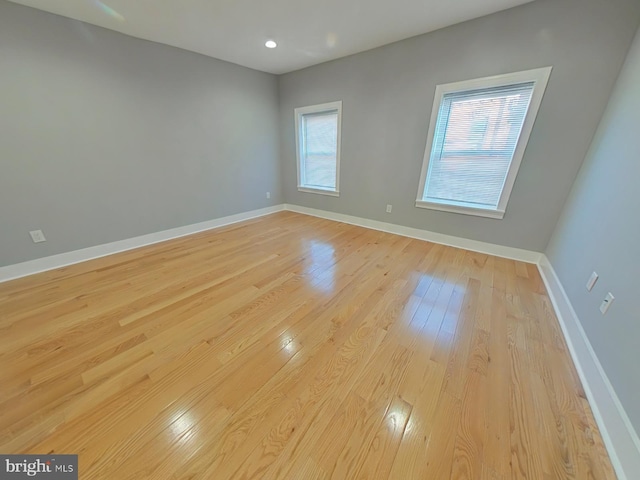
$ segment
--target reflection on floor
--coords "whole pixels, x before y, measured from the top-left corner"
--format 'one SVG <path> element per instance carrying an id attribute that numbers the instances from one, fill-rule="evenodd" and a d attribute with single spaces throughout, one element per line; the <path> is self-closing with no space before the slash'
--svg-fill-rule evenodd
<path id="1" fill-rule="evenodd" d="M 256 478 L 310 479 L 325 478 L 401 479 L 615 478 L 536 266 L 521 263 L 284 211 L 262 218 L 30 277 L 0 285 L 0 451 L 8 453 L 79 453 L 81 479 Z"/>

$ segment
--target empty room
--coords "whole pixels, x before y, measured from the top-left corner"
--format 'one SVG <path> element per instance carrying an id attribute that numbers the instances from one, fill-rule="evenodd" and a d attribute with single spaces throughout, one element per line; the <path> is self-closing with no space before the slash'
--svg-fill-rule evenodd
<path id="1" fill-rule="evenodd" d="M 281 0 L 276 2 L 204 0 L 0 0 L 0 480 L 26 478 L 69 480 L 199 479 L 532 480 L 640 479 L 640 291 L 634 283 L 640 269 L 640 0 Z"/>

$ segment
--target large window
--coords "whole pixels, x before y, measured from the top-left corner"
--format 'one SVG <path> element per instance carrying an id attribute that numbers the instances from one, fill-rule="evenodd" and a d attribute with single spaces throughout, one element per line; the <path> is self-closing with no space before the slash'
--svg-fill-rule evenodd
<path id="1" fill-rule="evenodd" d="M 342 102 L 333 102 L 325 104 L 299 108 L 295 109 L 296 143 L 298 174 L 298 190 L 311 193 L 316 193 L 339 196 L 340 139 Z"/>
<path id="2" fill-rule="evenodd" d="M 416 206 L 460 213 L 498 218 L 503 218 L 507 204 L 551 70 L 549 67 L 522 72 L 443 85 L 439 85 L 436 90 Z"/>

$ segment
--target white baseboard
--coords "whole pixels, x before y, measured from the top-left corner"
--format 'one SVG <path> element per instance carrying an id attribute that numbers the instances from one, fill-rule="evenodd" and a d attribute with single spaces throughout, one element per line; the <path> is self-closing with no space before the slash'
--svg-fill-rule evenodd
<path id="1" fill-rule="evenodd" d="M 132 238 L 38 259 L 0 268 L 0 282 L 6 281 L 157 243 L 285 210 L 318 217 L 432 242 L 492 255 L 537 264 L 553 305 L 567 343 L 615 470 L 620 480 L 633 480 L 640 471 L 640 440 L 603 369 L 569 300 L 564 289 L 547 257 L 541 253 L 510 247 L 502 246 L 364 218 L 288 204 L 282 204 Z"/>
<path id="2" fill-rule="evenodd" d="M 537 264 L 555 310 L 574 363 L 576 367 L 616 473 L 620 480 L 631 480 L 637 478 L 640 471 L 640 440 L 603 369 L 562 286 L 557 277 L 546 255 L 536 252 L 477 241 L 404 226 L 337 213 L 289 204 L 285 204 L 285 210 L 291 211 L 428 241 L 506 258 Z"/>
<path id="3" fill-rule="evenodd" d="M 458 237 L 443 234 L 426 230 L 394 224 L 348 215 L 289 204 L 285 204 L 285 209 L 291 211 L 377 230 L 436 243 L 473 251 L 510 259 L 537 264 L 541 258 L 541 253 L 527 250 L 504 246 Z"/>
<path id="4" fill-rule="evenodd" d="M 576 313 L 547 256 L 542 254 L 538 267 L 555 310 L 569 349 L 608 452 L 619 480 L 630 480 L 639 478 L 640 466 L 640 440 L 617 396 L 593 349 Z"/>
<path id="5" fill-rule="evenodd" d="M 284 210 L 284 205 L 278 205 L 250 211 L 162 231 L 91 247 L 41 258 L 12 265 L 0 267 L 0 283 L 26 276 L 121 252 L 181 237 L 262 216 Z"/>
<path id="6" fill-rule="evenodd" d="M 12 265 L 0 267 L 0 283 L 7 281 L 109 255 L 227 225 L 285 210 L 314 216 L 377 230 L 455 247 L 530 263 L 538 263 L 541 253 L 446 235 L 434 232 L 347 215 L 288 204 L 282 204 L 212 220 L 118 241 L 54 255 Z"/>

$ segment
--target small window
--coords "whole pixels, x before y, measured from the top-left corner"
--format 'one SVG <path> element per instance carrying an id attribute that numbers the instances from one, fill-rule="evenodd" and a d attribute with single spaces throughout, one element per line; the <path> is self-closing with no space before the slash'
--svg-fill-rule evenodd
<path id="1" fill-rule="evenodd" d="M 528 71 L 437 86 L 432 113 L 416 206 L 420 207 L 494 218 L 503 218 L 507 204 L 542 98 L 552 67 Z"/>
<path id="2" fill-rule="evenodd" d="M 339 196 L 340 137 L 342 101 L 300 108 L 295 108 L 296 141 L 298 174 L 298 190 L 305 192 L 323 194 L 335 196 Z"/>

